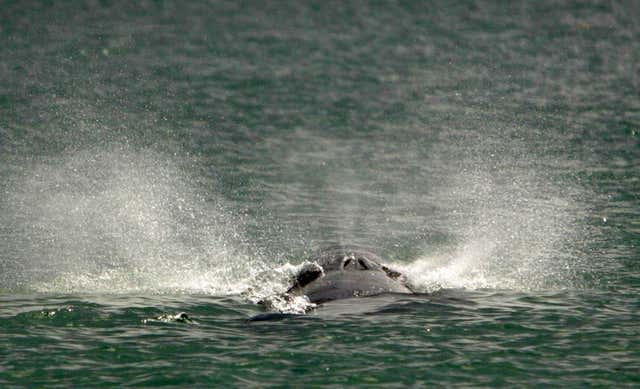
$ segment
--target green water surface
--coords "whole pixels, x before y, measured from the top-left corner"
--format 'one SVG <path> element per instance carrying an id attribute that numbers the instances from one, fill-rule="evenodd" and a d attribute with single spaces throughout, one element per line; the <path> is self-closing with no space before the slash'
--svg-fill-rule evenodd
<path id="1" fill-rule="evenodd" d="M 640 6 L 635 1 L 192 1 L 67 1 L 0 1 L 0 387 L 347 387 L 532 387 L 633 387 L 640 384 L 640 45 Z M 255 301 L 285 291 L 295 270 L 316 249 L 335 242 L 373 247 L 388 263 L 403 272 L 420 295 L 378 297 L 330 303 L 301 316 L 261 322 L 245 321 L 265 311 Z"/>

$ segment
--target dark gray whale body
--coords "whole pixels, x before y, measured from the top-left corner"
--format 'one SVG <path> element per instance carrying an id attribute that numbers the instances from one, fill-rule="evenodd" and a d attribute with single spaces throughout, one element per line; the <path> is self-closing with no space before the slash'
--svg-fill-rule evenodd
<path id="1" fill-rule="evenodd" d="M 320 304 L 335 300 L 359 297 L 373 296 L 386 293 L 409 294 L 415 293 L 404 283 L 405 278 L 402 274 L 381 264 L 381 259 L 375 254 L 365 249 L 353 246 L 334 246 L 320 250 L 311 260 L 311 263 L 300 270 L 294 279 L 293 284 L 284 295 L 279 297 L 287 301 L 296 296 L 306 296 L 313 304 Z M 281 320 L 301 315 L 297 313 L 269 312 L 257 315 L 247 320 L 247 322 L 255 322 Z M 269 307 L 269 300 L 264 300 L 259 303 Z"/>
<path id="2" fill-rule="evenodd" d="M 399 273 L 381 264 L 381 259 L 376 254 L 354 246 L 334 246 L 319 251 L 317 255 L 311 260 L 312 264 L 303 268 L 296 276 L 293 286 L 286 293 L 290 295 L 306 295 L 310 301 L 317 304 L 333 300 L 357 297 L 373 296 L 384 293 L 402 293 L 407 294 L 414 293 L 404 284 L 404 277 Z"/>

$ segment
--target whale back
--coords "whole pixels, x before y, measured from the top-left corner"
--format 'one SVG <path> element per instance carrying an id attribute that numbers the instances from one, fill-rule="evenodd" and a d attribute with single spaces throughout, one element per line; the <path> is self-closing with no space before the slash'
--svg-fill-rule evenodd
<path id="1" fill-rule="evenodd" d="M 298 274 L 293 285 L 287 293 L 298 295 L 304 294 L 313 302 L 317 303 L 344 298 L 368 296 L 389 292 L 396 293 L 412 293 L 400 280 L 401 274 L 381 264 L 381 258 L 369 250 L 354 246 L 334 246 L 319 250 L 312 259 L 311 265 L 305 266 Z"/>

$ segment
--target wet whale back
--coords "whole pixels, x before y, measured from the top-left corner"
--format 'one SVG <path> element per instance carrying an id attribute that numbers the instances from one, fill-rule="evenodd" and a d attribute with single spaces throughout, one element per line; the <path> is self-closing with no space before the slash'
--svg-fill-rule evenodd
<path id="1" fill-rule="evenodd" d="M 331 272 L 311 283 L 305 288 L 304 292 L 311 302 L 318 303 L 347 298 L 372 296 L 384 293 L 412 293 L 409 289 L 401 283 L 388 277 L 385 273 L 369 271 L 355 272 L 351 271 L 349 272 Z"/>
<path id="2" fill-rule="evenodd" d="M 319 251 L 311 260 L 313 264 L 302 270 L 297 276 L 293 286 L 289 289 L 288 293 L 307 296 L 310 301 L 317 303 L 346 298 L 370 296 L 383 293 L 413 293 L 399 279 L 401 274 L 381 265 L 380 257 L 368 250 L 353 246 L 333 246 Z"/>

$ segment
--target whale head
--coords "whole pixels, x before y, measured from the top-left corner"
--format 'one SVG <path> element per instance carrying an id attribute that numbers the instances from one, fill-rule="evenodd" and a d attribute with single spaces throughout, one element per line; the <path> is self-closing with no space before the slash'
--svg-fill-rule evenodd
<path id="1" fill-rule="evenodd" d="M 306 295 L 312 303 L 321 303 L 338 299 L 372 296 L 384 293 L 413 293 L 404 283 L 404 278 L 402 274 L 383 265 L 380 257 L 368 250 L 353 246 L 333 246 L 319 251 L 311 260 L 311 264 L 303 267 L 296 276 L 292 286 L 286 293 L 293 295 Z"/>

